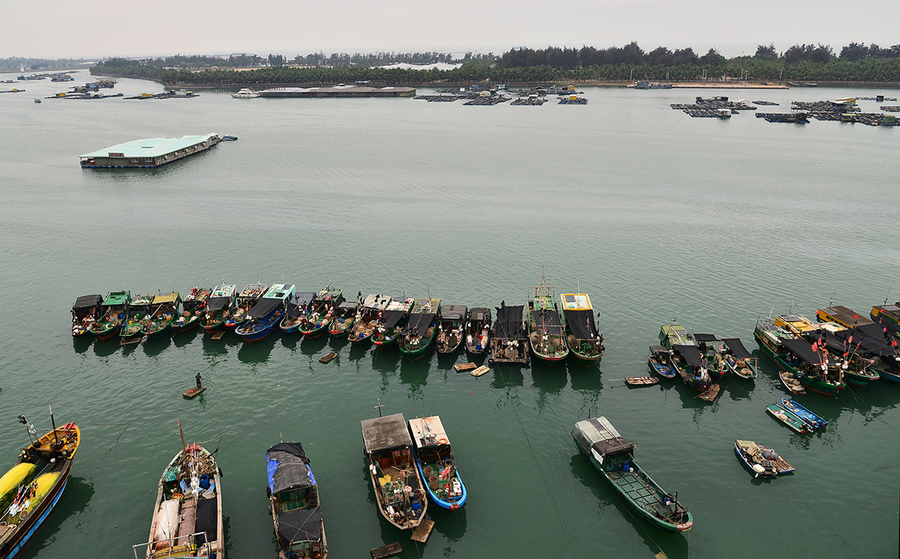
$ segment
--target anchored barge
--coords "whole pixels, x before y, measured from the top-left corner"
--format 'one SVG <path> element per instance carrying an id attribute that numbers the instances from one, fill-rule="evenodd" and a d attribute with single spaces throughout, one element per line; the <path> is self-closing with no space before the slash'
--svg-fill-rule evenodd
<path id="1" fill-rule="evenodd" d="M 365 86 L 340 84 L 332 87 L 311 87 L 307 88 L 295 87 L 283 87 L 266 89 L 258 93 L 261 98 L 282 98 L 286 97 L 339 98 L 386 97 L 414 97 L 416 93 L 415 88 L 407 87 L 384 87 L 380 88 Z"/>
<path id="2" fill-rule="evenodd" d="M 203 135 L 189 135 L 178 138 L 153 138 L 136 140 L 116 145 L 80 156 L 80 163 L 82 168 L 155 168 L 207 150 L 222 140 L 217 134 L 211 133 Z"/>

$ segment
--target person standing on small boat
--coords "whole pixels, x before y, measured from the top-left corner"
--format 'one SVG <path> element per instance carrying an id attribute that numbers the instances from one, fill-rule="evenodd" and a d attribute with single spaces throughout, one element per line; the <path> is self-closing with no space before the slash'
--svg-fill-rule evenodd
<path id="1" fill-rule="evenodd" d="M 197 388 L 198 390 L 202 388 L 202 386 L 201 382 L 203 379 L 200 373 L 198 372 L 195 377 Z"/>

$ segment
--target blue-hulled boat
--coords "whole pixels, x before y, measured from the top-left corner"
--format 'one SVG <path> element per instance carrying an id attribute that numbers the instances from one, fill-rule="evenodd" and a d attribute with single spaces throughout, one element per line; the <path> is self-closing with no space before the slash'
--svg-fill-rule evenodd
<path id="1" fill-rule="evenodd" d="M 797 402 L 791 399 L 783 398 L 781 404 L 783 408 L 792 412 L 804 422 L 808 425 L 811 430 L 823 429 L 828 425 L 828 421 L 824 420 L 823 418 Z"/>
<path id="2" fill-rule="evenodd" d="M 267 490 L 270 502 L 270 513 L 273 518 L 280 559 L 327 558 L 327 544 L 321 510 L 317 483 L 301 444 L 297 443 L 281 443 L 272 447 L 266 452 L 268 485 Z"/>
<path id="3" fill-rule="evenodd" d="M 423 418 L 412 419 L 408 421 L 409 429 L 413 439 L 417 469 L 425 482 L 428 494 L 433 502 L 444 509 L 457 510 L 465 504 L 467 497 L 467 490 L 459 475 L 448 438 L 440 419 L 437 415 Z"/>
<path id="4" fill-rule="evenodd" d="M 740 458 L 747 468 L 754 472 L 755 477 L 775 477 L 781 474 L 793 473 L 796 469 L 773 450 L 753 441 L 739 440 L 735 440 L 735 453 Z"/>
<path id="5" fill-rule="evenodd" d="M 676 370 L 672 362 L 672 356 L 671 351 L 661 346 L 650 346 L 649 350 L 648 363 L 652 371 L 665 378 L 671 379 L 676 377 Z"/>
<path id="6" fill-rule="evenodd" d="M 286 302 L 293 294 L 296 287 L 292 284 L 274 284 L 269 289 L 249 311 L 247 320 L 235 329 L 235 333 L 242 337 L 247 342 L 257 341 L 267 336 L 278 324 L 284 315 Z"/>

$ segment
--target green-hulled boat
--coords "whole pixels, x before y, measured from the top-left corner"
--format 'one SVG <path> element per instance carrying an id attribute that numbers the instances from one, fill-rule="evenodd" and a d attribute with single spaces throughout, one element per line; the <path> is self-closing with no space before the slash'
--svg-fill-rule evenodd
<path id="1" fill-rule="evenodd" d="M 582 293 L 569 293 L 560 295 L 565 322 L 566 338 L 570 353 L 578 363 L 584 366 L 594 366 L 601 360 L 605 348 L 603 335 L 599 333 L 594 320 L 594 313 L 589 296 Z"/>
<path id="2" fill-rule="evenodd" d="M 143 329 L 145 322 L 149 319 L 151 306 L 153 298 L 150 294 L 138 296 L 130 302 L 126 310 L 125 317 L 121 325 L 119 332 L 120 339 L 124 341 L 132 340 L 143 336 Z"/>
<path id="3" fill-rule="evenodd" d="M 104 300 L 101 307 L 102 311 L 101 318 L 93 323 L 90 328 L 90 332 L 99 340 L 104 340 L 117 336 L 122 323 L 124 319 L 127 307 L 131 301 L 131 296 L 130 291 L 119 291 L 115 292 L 110 292 Z"/>
<path id="4" fill-rule="evenodd" d="M 168 332 L 171 325 L 175 320 L 179 313 L 179 309 L 181 305 L 181 298 L 178 292 L 157 294 L 153 299 L 151 305 L 151 314 L 148 320 L 144 322 L 143 333 L 150 339 L 161 337 Z"/>
<path id="5" fill-rule="evenodd" d="M 418 298 L 411 311 L 407 325 L 402 331 L 398 339 L 398 343 L 401 353 L 412 360 L 416 360 L 425 354 L 434 340 L 437 324 L 437 316 L 441 308 L 441 300 L 434 298 Z"/>
<path id="6" fill-rule="evenodd" d="M 396 345 L 399 338 L 408 321 L 410 311 L 414 301 L 413 299 L 395 298 L 387 306 L 382 316 L 376 323 L 376 327 L 372 337 L 372 343 L 382 350 L 385 350 Z"/>
<path id="7" fill-rule="evenodd" d="M 534 296 L 532 300 L 528 301 L 526 309 L 526 325 L 529 343 L 532 352 L 535 357 L 545 362 L 552 363 L 564 360 L 569 355 L 569 349 L 566 338 L 565 317 L 558 310 L 551 287 L 546 285 L 544 276 L 542 276 L 540 285 L 534 288 Z"/>
<path id="8" fill-rule="evenodd" d="M 178 333 L 191 330 L 199 324 L 211 292 L 209 288 L 194 287 L 182 301 L 183 311 L 170 325 L 174 333 Z"/>
<path id="9" fill-rule="evenodd" d="M 236 285 L 218 285 L 211 292 L 208 299 L 202 316 L 200 320 L 201 327 L 207 332 L 213 332 L 222 328 L 225 322 L 229 317 L 235 301 L 236 289 Z"/>
<path id="10" fill-rule="evenodd" d="M 754 336 L 761 350 L 781 368 L 795 376 L 807 389 L 826 395 L 833 395 L 846 386 L 843 375 L 843 370 L 838 362 L 830 357 L 824 348 L 813 348 L 811 343 L 793 333 L 799 328 L 806 328 L 807 323 L 816 326 L 803 317 L 789 316 L 780 316 L 773 323 L 767 320 L 759 320 L 754 331 Z M 793 327 L 788 325 L 795 322 Z"/>

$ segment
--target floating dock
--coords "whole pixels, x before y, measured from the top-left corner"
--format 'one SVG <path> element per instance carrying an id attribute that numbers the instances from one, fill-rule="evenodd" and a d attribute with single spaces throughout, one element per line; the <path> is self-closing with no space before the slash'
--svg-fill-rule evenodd
<path id="1" fill-rule="evenodd" d="M 80 156 L 80 163 L 82 168 L 156 168 L 207 150 L 221 141 L 217 134 L 183 136 L 178 138 L 156 138 L 136 140 L 113 146 Z"/>
<path id="2" fill-rule="evenodd" d="M 319 98 L 356 98 L 379 97 L 414 97 L 417 89 L 410 87 L 385 87 L 379 88 L 367 86 L 351 85 L 337 85 L 330 87 L 312 87 L 308 88 L 292 87 L 283 87 L 266 89 L 260 92 L 260 97 L 267 98 L 291 98 L 296 97 Z"/>

